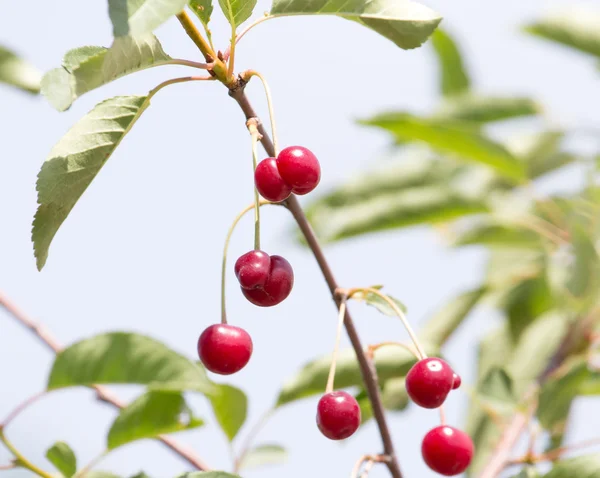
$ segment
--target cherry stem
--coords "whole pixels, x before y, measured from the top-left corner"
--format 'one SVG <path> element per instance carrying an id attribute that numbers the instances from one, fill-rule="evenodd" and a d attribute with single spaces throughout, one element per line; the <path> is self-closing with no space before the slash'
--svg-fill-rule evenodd
<path id="1" fill-rule="evenodd" d="M 339 348 L 346 310 L 346 298 L 342 297 L 339 307 L 339 313 L 338 320 L 334 350 L 327 383 L 325 394 L 333 392 L 335 374 L 337 359 Z"/>
<path id="2" fill-rule="evenodd" d="M 440 420 L 440 424 L 443 426 L 447 425 L 446 424 L 446 417 L 444 407 L 442 404 L 439 408 Z"/>
<path id="3" fill-rule="evenodd" d="M 251 119 L 247 121 L 248 129 L 251 135 L 252 147 L 253 169 L 253 178 L 258 164 L 258 151 L 257 147 L 258 141 L 262 138 L 257 128 L 256 119 Z M 253 179 L 254 199 L 255 209 L 255 225 L 254 250 L 260 250 L 260 199 L 258 191 Z"/>
<path id="4" fill-rule="evenodd" d="M 233 54 L 233 50 L 237 44 L 242 38 L 247 33 L 256 26 L 261 23 L 265 21 L 276 17 L 277 16 L 284 16 L 282 15 L 272 15 L 268 13 L 265 13 L 264 16 L 258 19 L 249 25 L 236 36 L 234 42 L 232 42 L 231 46 L 227 48 L 223 55 L 224 60 L 226 60 Z"/>
<path id="5" fill-rule="evenodd" d="M 270 408 L 263 414 L 250 431 L 247 436 L 241 448 L 237 458 L 235 460 L 233 473 L 237 473 L 242 462 L 250 450 L 250 447 L 253 441 L 274 413 L 276 409 Z"/>
<path id="6" fill-rule="evenodd" d="M 45 395 L 48 392 L 45 390 L 30 397 L 24 401 L 19 404 L 14 410 L 10 412 L 7 416 L 0 424 L 0 429 L 4 429 L 21 413 L 27 408 Z"/>
<path id="7" fill-rule="evenodd" d="M 353 469 L 351 474 L 351 478 L 358 478 L 362 467 L 366 462 L 366 464 L 360 477 L 365 478 L 368 474 L 375 463 L 386 463 L 390 462 L 390 457 L 386 455 L 364 455 L 357 461 Z"/>
<path id="8" fill-rule="evenodd" d="M 600 445 L 600 438 L 595 438 L 571 445 L 557 448 L 554 449 L 542 454 L 536 455 L 532 453 L 528 453 L 521 457 L 509 461 L 511 464 L 530 463 L 534 463 L 546 461 L 554 461 L 561 457 L 564 454 L 573 451 L 593 446 Z"/>
<path id="9" fill-rule="evenodd" d="M 246 207 L 237 215 L 229 229 L 226 238 L 224 246 L 222 263 L 221 278 L 221 324 L 227 324 L 226 303 L 226 277 L 227 255 L 229 244 L 233 233 L 238 223 L 247 212 L 253 209 L 258 209 L 255 203 L 253 203 Z M 259 200 L 257 204 L 260 206 L 270 204 L 277 204 L 264 200 Z"/>
<path id="10" fill-rule="evenodd" d="M 46 472 L 32 463 L 9 441 L 5 435 L 3 427 L 0 427 L 0 442 L 2 442 L 8 450 L 12 453 L 15 458 L 15 463 L 16 465 L 27 469 L 36 475 L 43 478 L 54 478 L 51 474 Z"/>
<path id="11" fill-rule="evenodd" d="M 418 352 L 412 345 L 400 342 L 387 341 L 372 345 L 369 345 L 367 349 L 367 353 L 370 357 L 374 357 L 374 352 L 380 348 L 386 346 L 398 346 L 403 348 L 408 351 L 418 359 L 419 361 L 420 357 Z"/>
<path id="12" fill-rule="evenodd" d="M 270 88 L 266 80 L 262 74 L 254 70 L 248 70 L 243 72 L 241 76 L 245 81 L 249 81 L 251 77 L 255 76 L 260 79 L 264 88 L 269 112 L 269 116 L 271 125 L 272 137 L 273 148 L 275 153 L 275 158 L 279 154 L 278 143 L 278 139 L 276 131 L 276 124 L 274 114 L 274 108 Z"/>
<path id="13" fill-rule="evenodd" d="M 104 450 L 102 453 L 94 458 L 85 466 L 72 477 L 75 478 L 84 478 L 90 471 L 90 470 L 106 457 L 109 454 L 110 450 Z"/>
<path id="14" fill-rule="evenodd" d="M 374 288 L 366 287 L 368 288 L 356 288 L 350 289 L 347 293 L 348 298 L 352 298 L 353 295 L 366 292 L 375 294 L 386 302 L 394 311 L 401 320 L 411 339 L 418 353 L 417 357 L 421 360 L 427 358 L 427 356 L 420 343 L 415 333 L 405 315 L 395 302 L 386 295 Z"/>

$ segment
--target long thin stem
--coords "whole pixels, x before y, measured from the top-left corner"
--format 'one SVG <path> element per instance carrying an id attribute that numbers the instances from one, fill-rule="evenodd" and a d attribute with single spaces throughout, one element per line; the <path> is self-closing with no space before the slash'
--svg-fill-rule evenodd
<path id="1" fill-rule="evenodd" d="M 350 313 L 347 309 L 344 322 L 348 336 L 357 357 L 362 376 L 384 447 L 384 453 L 390 458 L 386 463 L 393 478 L 402 478 L 403 476 L 396 456 L 383 405 L 376 372 L 373 362 L 367 358 Z M 339 307 L 341 300 L 336 293 L 339 287 L 319 242 L 296 197 L 293 193 L 285 202 L 285 205 L 291 213 L 305 238 L 320 268 L 335 303 Z M 257 118 L 257 114 L 248 99 L 242 86 L 234 89 L 230 89 L 229 95 L 236 100 L 245 116 L 246 120 L 253 118 Z M 275 151 L 273 143 L 261 123 L 258 123 L 258 128 L 262 137 L 261 142 L 268 155 L 275 156 Z"/>
<path id="2" fill-rule="evenodd" d="M 19 308 L 2 293 L 0 291 L 0 307 L 3 307 L 9 314 L 13 318 L 19 323 L 26 328 L 48 348 L 54 353 L 58 353 L 63 349 L 60 344 L 45 327 L 43 327 L 32 320 Z M 162 435 L 157 438 L 166 446 L 196 469 L 208 471 L 211 468 L 189 447 L 168 436 Z M 98 400 L 105 402 L 118 408 L 122 408 L 126 405 L 109 390 L 105 387 L 101 386 L 93 386 Z"/>
<path id="3" fill-rule="evenodd" d="M 267 13 L 266 14 L 250 24 L 235 37 L 235 42 L 227 48 L 222 57 L 226 60 L 229 58 L 233 49 L 242 38 L 244 36 L 252 29 L 259 24 L 265 21 L 276 17 L 276 15 L 272 15 Z"/>
<path id="4" fill-rule="evenodd" d="M 74 478 L 85 478 L 86 476 L 92 469 L 94 467 L 107 456 L 110 451 L 105 449 L 102 453 L 95 457 L 86 465 L 72 477 Z"/>
<path id="5" fill-rule="evenodd" d="M 269 85 L 264 77 L 261 73 L 254 70 L 247 70 L 242 74 L 242 78 L 247 82 L 251 77 L 255 76 L 260 79 L 265 91 L 267 102 L 272 133 L 273 157 L 277 156 L 279 152 L 278 145 L 278 137 L 276 131 L 276 125 L 274 113 L 274 109 L 272 97 Z"/>
<path id="6" fill-rule="evenodd" d="M 374 352 L 380 348 L 386 346 L 398 346 L 405 349 L 413 355 L 414 355 L 417 360 L 421 359 L 418 352 L 412 345 L 401 342 L 386 341 L 372 345 L 369 345 L 367 349 L 369 356 L 373 356 Z"/>
<path id="7" fill-rule="evenodd" d="M 260 199 L 257 187 L 254 184 L 253 189 L 254 193 L 255 215 L 255 219 L 254 250 L 260 250 Z M 253 165 L 253 179 L 258 163 L 258 153 L 257 144 L 260 137 L 256 124 L 249 119 L 247 123 L 251 136 L 251 141 Z"/>
<path id="8" fill-rule="evenodd" d="M 26 400 L 22 402 L 14 409 L 7 416 L 0 424 L 0 428 L 4 429 L 21 413 L 27 408 L 38 400 L 48 392 L 45 390 L 32 396 Z"/>
<path id="9" fill-rule="evenodd" d="M 228 63 L 228 76 L 232 76 L 234 71 L 235 63 L 236 38 L 236 29 L 235 25 L 232 25 L 230 44 L 229 50 Z"/>
<path id="10" fill-rule="evenodd" d="M 201 63 L 187 60 L 183 59 L 172 59 L 162 64 L 171 65 L 176 65 L 187 66 L 199 69 L 209 70 L 213 67 L 212 63 Z"/>
<path id="11" fill-rule="evenodd" d="M 251 445 L 253 441 L 274 413 L 276 409 L 270 408 L 263 414 L 253 427 L 248 434 L 241 447 L 238 456 L 235 460 L 234 467 L 234 473 L 237 473 L 244 459 L 248 453 Z"/>
<path id="12" fill-rule="evenodd" d="M 227 259 L 229 244 L 233 233 L 238 223 L 247 212 L 253 209 L 257 209 L 255 202 L 246 207 L 237 215 L 229 229 L 226 237 L 223 252 L 221 275 L 221 323 L 225 324 L 227 323 L 226 304 L 226 281 Z M 258 203 L 259 206 L 270 204 L 276 204 L 265 200 L 259 200 Z"/>
<path id="13" fill-rule="evenodd" d="M 154 95 L 164 88 L 171 85 L 181 83 L 195 81 L 209 81 L 214 80 L 214 77 L 209 76 L 205 77 L 191 76 L 185 77 L 180 77 L 167 80 L 161 83 L 154 88 L 148 93 L 147 97 L 146 102 L 149 102 Z"/>
<path id="14" fill-rule="evenodd" d="M 337 326 L 336 336 L 333 354 L 327 383 L 325 393 L 330 393 L 333 391 L 338 352 L 339 352 L 339 346 L 341 339 L 341 335 L 343 327 L 346 310 L 346 299 L 343 297 L 339 307 L 338 325 Z"/>
<path id="15" fill-rule="evenodd" d="M 19 466 L 27 469 L 38 476 L 44 478 L 55 478 L 51 474 L 46 472 L 32 463 L 25 457 L 21 454 L 19 450 L 8 440 L 4 433 L 3 428 L 0 428 L 0 442 L 2 442 L 8 450 L 12 453 L 15 458 L 15 463 Z"/>

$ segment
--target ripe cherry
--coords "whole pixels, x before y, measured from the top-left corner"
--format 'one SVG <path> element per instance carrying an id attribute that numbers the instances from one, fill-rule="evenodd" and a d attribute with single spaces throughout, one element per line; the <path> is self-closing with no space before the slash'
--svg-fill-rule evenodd
<path id="1" fill-rule="evenodd" d="M 280 175 L 286 183 L 290 185 L 294 193 L 298 195 L 306 194 L 314 189 L 319 184 L 321 172 L 319 161 L 313 153 L 304 147 L 298 146 L 292 146 L 282 149 L 277 158 L 277 167 Z"/>
<path id="2" fill-rule="evenodd" d="M 265 252 L 258 250 L 253 250 L 239 257 L 235 264 L 234 270 L 237 278 L 240 284 L 243 289 L 254 289 L 264 287 L 269 277 L 271 262 L 270 256 Z"/>
<path id="3" fill-rule="evenodd" d="M 438 358 L 432 357 L 418 361 L 409 371 L 406 378 L 406 387 L 408 394 L 415 403 L 425 408 L 436 408 L 442 405 L 451 389 L 454 381 L 452 369 L 447 362 Z"/>
<path id="4" fill-rule="evenodd" d="M 470 437 L 465 433 L 455 428 L 448 426 L 438 426 L 427 433 L 422 442 L 422 456 L 427 465 L 434 471 L 445 476 L 454 476 L 460 474 L 466 470 L 472 459 L 474 452 L 474 446 Z"/>
<path id="5" fill-rule="evenodd" d="M 199 357 L 206 368 L 212 372 L 223 375 L 229 375 L 237 372 L 243 368 L 249 361 L 253 350 L 253 344 L 251 338 L 247 332 L 241 328 L 226 324 L 213 324 L 203 331 L 199 338 L 197 346 Z"/>
<path id="6" fill-rule="evenodd" d="M 360 425 L 361 419 L 361 413 L 359 404 L 353 396 L 344 391 L 333 391 L 322 396 L 318 403 L 316 421 L 319 429 L 323 435 L 332 440 L 340 440 L 345 439 L 353 435 Z"/>
<path id="7" fill-rule="evenodd" d="M 292 289 L 294 281 L 293 269 L 287 260 L 282 257 L 277 255 L 270 256 L 270 266 L 269 275 L 266 282 L 263 287 L 254 289 L 246 289 L 242 288 L 242 292 L 247 299 L 255 305 L 263 307 L 268 307 L 276 305 L 280 303 L 288 297 Z"/>
<path id="8" fill-rule="evenodd" d="M 283 180 L 279 172 L 276 160 L 275 158 L 268 158 L 261 161 L 257 166 L 255 172 L 255 184 L 257 189 L 261 196 L 270 201 L 275 202 L 280 202 L 288 198 L 292 191 L 292 187 Z"/>
<path id="9" fill-rule="evenodd" d="M 456 390 L 457 389 L 461 386 L 462 382 L 461 376 L 453 372 L 453 379 L 452 390 Z"/>

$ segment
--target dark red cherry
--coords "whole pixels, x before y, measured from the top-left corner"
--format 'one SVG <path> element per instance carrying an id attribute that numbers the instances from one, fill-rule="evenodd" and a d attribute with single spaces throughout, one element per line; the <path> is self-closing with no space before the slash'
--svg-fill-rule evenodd
<path id="1" fill-rule="evenodd" d="M 271 262 L 270 256 L 264 252 L 259 250 L 254 250 L 244 254 L 238 258 L 235 264 L 234 269 L 235 274 L 240 284 L 243 289 L 252 289 L 264 287 L 269 277 Z"/>
<path id="2" fill-rule="evenodd" d="M 229 375 L 237 372 L 243 368 L 249 361 L 253 350 L 253 344 L 251 338 L 247 332 L 241 328 L 226 324 L 216 324 L 210 326 L 202 332 L 199 338 L 197 346 L 199 358 L 206 368 L 212 372 L 223 375 Z"/>
<path id="3" fill-rule="evenodd" d="M 255 305 L 263 307 L 268 307 L 276 305 L 280 303 L 288 297 L 292 289 L 294 281 L 293 269 L 287 260 L 282 257 L 277 255 L 270 256 L 271 261 L 271 265 L 268 278 L 265 284 L 262 288 L 254 289 L 242 289 L 243 294 L 249 301 Z"/>
<path id="4" fill-rule="evenodd" d="M 288 198 L 292 191 L 292 187 L 283 180 L 279 172 L 275 158 L 268 158 L 261 161 L 257 166 L 255 173 L 255 184 L 257 189 L 261 196 L 270 201 L 275 202 L 280 202 Z"/>
<path id="5" fill-rule="evenodd" d="M 430 357 L 419 361 L 411 368 L 406 377 L 406 387 L 408 394 L 415 403 L 425 408 L 436 408 L 442 405 L 451 389 L 454 381 L 453 376 L 454 373 L 448 363 L 441 359 L 433 357 Z"/>
<path id="6" fill-rule="evenodd" d="M 319 429 L 323 435 L 332 440 L 340 440 L 345 439 L 354 434 L 360 425 L 361 419 L 361 413 L 359 404 L 353 396 L 344 391 L 333 391 L 322 396 L 318 403 L 316 421 Z"/>
<path id="7" fill-rule="evenodd" d="M 474 445 L 469 435 L 455 428 L 448 426 L 438 426 L 427 433 L 422 442 L 422 455 L 425 462 L 433 471 L 445 476 L 454 476 L 463 473 L 468 467 L 472 459 L 474 452 Z"/>
<path id="8" fill-rule="evenodd" d="M 452 390 L 456 390 L 457 389 L 461 386 L 462 382 L 461 376 L 453 372 L 453 379 Z"/>
<path id="9" fill-rule="evenodd" d="M 279 154 L 277 158 L 277 167 L 283 181 L 291 186 L 294 193 L 299 195 L 306 194 L 314 189 L 319 184 L 321 172 L 319 161 L 311 151 L 301 146 L 292 146 L 283 149 Z"/>

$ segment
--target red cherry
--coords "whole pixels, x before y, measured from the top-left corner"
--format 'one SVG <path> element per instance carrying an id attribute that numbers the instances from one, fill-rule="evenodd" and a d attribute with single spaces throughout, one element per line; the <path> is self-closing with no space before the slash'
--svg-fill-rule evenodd
<path id="1" fill-rule="evenodd" d="M 249 301 L 255 305 L 263 307 L 268 307 L 276 305 L 280 303 L 288 297 L 292 289 L 294 281 L 293 269 L 287 260 L 282 257 L 277 255 L 270 256 L 271 261 L 271 265 L 268 278 L 265 284 L 262 288 L 252 289 L 242 289 L 242 292 Z"/>
<path id="2" fill-rule="evenodd" d="M 340 440 L 345 439 L 353 435 L 360 425 L 361 419 L 361 413 L 359 404 L 353 396 L 344 391 L 333 391 L 322 396 L 318 403 L 316 421 L 319 429 L 323 435 L 332 440 Z"/>
<path id="3" fill-rule="evenodd" d="M 271 261 L 269 255 L 262 251 L 258 250 L 254 250 L 244 254 L 237 259 L 234 269 L 235 274 L 242 288 L 249 289 L 262 288 L 266 283 L 269 276 Z"/>
<path id="4" fill-rule="evenodd" d="M 281 202 L 289 197 L 292 191 L 292 187 L 287 184 L 282 178 L 279 172 L 275 158 L 268 158 L 261 161 L 257 166 L 255 172 L 255 184 L 257 189 L 261 196 L 270 201 L 275 202 Z"/>
<path id="5" fill-rule="evenodd" d="M 456 390 L 457 389 L 461 386 L 462 382 L 461 376 L 453 372 L 453 379 L 452 390 Z"/>
<path id="6" fill-rule="evenodd" d="M 445 476 L 454 476 L 460 474 L 466 470 L 472 459 L 474 452 L 474 445 L 469 435 L 455 428 L 448 426 L 438 426 L 427 433 L 422 442 L 422 456 L 427 465 L 434 471 Z"/>
<path id="7" fill-rule="evenodd" d="M 291 186 L 294 193 L 300 195 L 306 194 L 314 189 L 319 184 L 321 172 L 319 161 L 313 153 L 307 149 L 300 146 L 292 146 L 283 149 L 279 154 L 277 158 L 277 167 L 280 174 L 284 181 Z"/>
<path id="8" fill-rule="evenodd" d="M 436 408 L 442 405 L 451 389 L 453 382 L 453 372 L 448 363 L 438 358 L 433 357 L 424 359 L 419 361 L 411 368 L 406 377 L 406 387 L 408 394 L 415 403 L 425 408 Z"/>
<path id="9" fill-rule="evenodd" d="M 223 375 L 229 375 L 239 371 L 247 364 L 251 356 L 253 349 L 253 344 L 250 336 L 246 331 L 238 327 L 226 324 L 216 324 L 210 326 L 202 332 L 199 338 L 197 347 L 200 359 L 206 368 L 212 372 Z"/>

